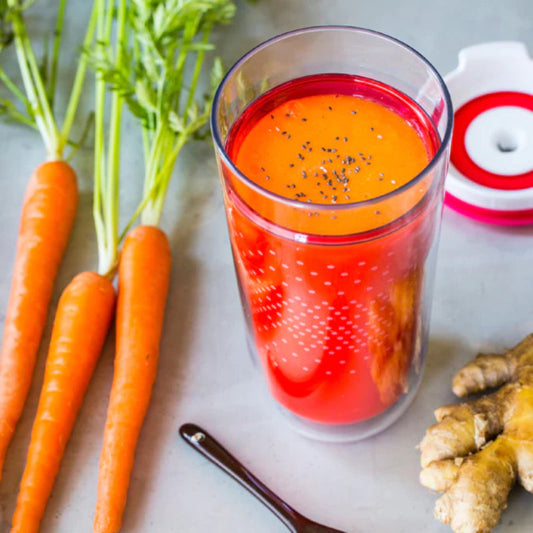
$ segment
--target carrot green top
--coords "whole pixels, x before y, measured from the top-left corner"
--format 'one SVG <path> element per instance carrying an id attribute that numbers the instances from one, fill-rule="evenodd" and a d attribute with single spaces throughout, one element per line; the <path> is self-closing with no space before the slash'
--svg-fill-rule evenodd
<path id="1" fill-rule="evenodd" d="M 22 90 L 0 66 L 0 79 L 12 97 L 0 99 L 0 115 L 38 129 L 44 142 L 49 160 L 59 160 L 64 158 L 64 151 L 69 139 L 84 84 L 87 63 L 84 53 L 80 56 L 63 122 L 60 128 L 54 113 L 54 108 L 59 59 L 67 0 L 59 0 L 57 16 L 50 56 L 45 41 L 45 53 L 40 63 L 35 56 L 25 22 L 23 11 L 34 2 L 21 2 L 17 0 L 0 0 L 0 51 L 3 43 L 13 38 L 23 86 Z M 88 21 L 86 34 L 82 46 L 86 49 L 92 42 L 96 20 L 96 11 L 94 7 Z M 69 158 L 82 141 L 84 134 L 81 140 L 75 144 L 74 149 Z"/>
<path id="2" fill-rule="evenodd" d="M 127 52 L 120 63 L 111 62 L 105 57 L 92 57 L 100 76 L 111 84 L 111 88 L 123 97 L 128 108 L 138 121 L 142 132 L 145 161 L 144 178 L 144 194 L 137 210 L 122 233 L 124 236 L 139 214 L 143 224 L 158 225 L 169 184 L 176 161 L 183 147 L 189 140 L 204 136 L 211 107 L 212 96 L 222 76 L 223 69 L 219 60 L 215 59 L 210 74 L 206 69 L 204 62 L 206 55 L 213 47 L 209 41 L 212 29 L 219 24 L 230 23 L 235 11 L 235 6 L 231 0 L 137 0 L 126 4 L 127 29 L 125 37 L 128 43 Z M 210 75 L 209 93 L 204 96 L 203 78 Z"/>

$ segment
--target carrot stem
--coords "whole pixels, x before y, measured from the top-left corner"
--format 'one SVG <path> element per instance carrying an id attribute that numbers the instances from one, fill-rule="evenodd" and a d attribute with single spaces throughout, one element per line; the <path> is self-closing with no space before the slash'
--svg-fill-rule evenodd
<path id="1" fill-rule="evenodd" d="M 8 0 L 10 18 L 12 22 L 16 53 L 26 96 L 0 68 L 1 80 L 15 97 L 22 102 L 30 112 L 30 117 L 22 120 L 23 115 L 11 113 L 11 117 L 28 125 L 28 120 L 33 120 L 41 135 L 49 160 L 56 160 L 63 159 L 63 153 L 69 137 L 78 107 L 84 83 L 87 65 L 87 59 L 83 53 L 79 60 L 62 128 L 59 130 L 53 111 L 58 70 L 59 56 L 67 0 L 59 0 L 59 4 L 49 76 L 47 76 L 48 68 L 48 62 L 46 53 L 44 59 L 44 72 L 40 69 L 34 54 L 24 21 L 23 10 L 28 6 L 16 0 Z M 83 44 L 84 49 L 89 47 L 93 40 L 96 17 L 96 10 L 93 4 L 93 9 L 89 21 Z M 49 77 L 46 84 L 44 77 Z"/>
<path id="2" fill-rule="evenodd" d="M 119 237 L 118 233 L 120 150 L 120 133 L 123 102 L 123 96 L 117 93 L 112 94 L 108 142 L 109 150 L 105 151 L 105 121 L 106 83 L 102 71 L 96 71 L 95 136 L 94 169 L 95 177 L 93 204 L 93 209 L 99 254 L 99 273 L 105 276 L 112 276 L 118 261 L 118 247 Z M 109 46 L 114 9 L 114 2 L 110 0 L 106 9 L 106 0 L 97 0 L 97 19 L 96 23 L 98 54 L 101 57 Z M 121 63 L 123 56 L 123 48 L 127 43 L 126 20 L 126 0 L 118 0 L 118 22 L 115 44 L 116 53 L 115 63 L 118 67 Z"/>
<path id="3" fill-rule="evenodd" d="M 54 108 L 55 92 L 56 86 L 58 65 L 63 29 L 65 9 L 67 0 L 60 0 L 59 3 L 58 14 L 56 20 L 56 25 L 54 33 L 52 57 L 47 95 L 48 100 L 52 111 Z"/>
<path id="4" fill-rule="evenodd" d="M 60 137 L 58 142 L 61 152 L 68 141 L 77 111 L 85 80 L 87 65 L 86 53 L 82 53 L 78 60 L 78 64 L 68 104 L 60 134 Z M 95 0 L 90 17 L 85 37 L 82 46 L 84 50 L 90 46 L 93 40 L 96 26 L 97 10 L 97 3 Z M 72 154 L 68 156 L 71 158 Z"/>
<path id="5" fill-rule="evenodd" d="M 50 135 L 43 105 L 38 96 L 26 58 L 26 48 L 23 38 L 23 24 L 20 19 L 21 15 L 17 14 L 14 18 L 13 24 L 15 31 L 15 48 L 22 79 L 35 121 L 45 145 L 46 151 L 50 155 L 53 151 Z"/>
<path id="6" fill-rule="evenodd" d="M 25 60 L 39 104 L 47 130 L 48 156 L 51 160 L 61 159 L 61 154 L 58 145 L 58 132 L 56 122 L 53 115 L 36 58 L 35 58 L 22 16 L 19 12 L 15 18 L 18 29 L 17 33 L 20 33 L 20 42 Z"/>
<path id="7" fill-rule="evenodd" d="M 108 179 L 106 197 L 108 199 L 106 207 L 106 216 L 109 223 L 107 224 L 108 231 L 107 240 L 108 244 L 113 242 L 113 252 L 109 260 L 110 264 L 106 265 L 108 273 L 116 265 L 117 261 L 118 226 L 119 224 L 118 216 L 119 210 L 119 193 L 118 180 L 120 160 L 119 160 L 121 129 L 121 122 L 123 103 L 123 98 L 118 92 L 112 92 L 109 140 L 109 156 L 107 161 L 108 165 L 107 173 Z M 123 59 L 123 51 L 126 44 L 126 5 L 125 0 L 119 0 L 117 30 L 116 65 L 120 66 Z"/>
<path id="8" fill-rule="evenodd" d="M 5 72 L 1 66 L 0 69 L 0 81 L 2 81 L 11 93 L 28 109 L 31 105 L 28 99 L 24 94 L 12 81 Z"/>

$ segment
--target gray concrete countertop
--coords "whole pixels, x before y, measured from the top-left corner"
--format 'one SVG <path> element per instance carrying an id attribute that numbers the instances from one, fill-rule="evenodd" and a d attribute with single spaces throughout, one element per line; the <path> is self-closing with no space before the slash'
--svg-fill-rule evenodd
<path id="1" fill-rule="evenodd" d="M 174 260 L 157 383 L 139 444 L 122 531 L 136 533 L 283 533 L 285 527 L 247 493 L 183 443 L 176 432 L 182 422 L 193 421 L 207 428 L 273 489 L 303 513 L 352 533 L 443 533 L 450 530 L 432 518 L 435 496 L 418 484 L 419 456 L 415 446 L 432 420 L 432 409 L 454 400 L 449 387 L 452 374 L 481 347 L 499 349 L 513 345 L 533 329 L 533 228 L 508 229 L 481 225 L 445 209 L 438 262 L 428 360 L 424 380 L 412 407 L 395 425 L 379 435 L 357 444 L 333 445 L 306 440 L 288 429 L 258 383 L 258 377 L 248 354 L 212 148 L 208 144 L 188 146 L 176 169 L 162 224 L 171 239 Z M 443 74 L 454 68 L 460 48 L 485 41 L 521 40 L 533 51 L 533 3 L 529 0 L 407 0 L 400 2 L 393 0 L 261 0 L 255 8 L 241 1 L 235 24 L 216 33 L 219 52 L 229 65 L 252 46 L 275 34 L 298 27 L 321 24 L 351 24 L 386 32 L 409 43 L 429 58 Z M 42 526 L 43 533 L 83 533 L 92 531 L 99 454 L 112 374 L 113 337 L 109 337 L 68 447 Z M 37 135 L 17 125 L 0 124 L 0 229 L 0 318 L 5 311 L 23 192 L 29 174 L 42 161 L 44 151 Z M 80 177 L 81 202 L 73 235 L 57 282 L 53 304 L 54 309 L 61 290 L 79 270 L 95 268 L 96 251 L 91 215 L 91 151 L 85 148 L 74 161 Z M 52 320 L 50 316 L 29 399 L 9 452 L 0 490 L 0 532 L 8 532 L 39 394 Z M 137 131 L 125 129 L 123 212 L 129 213 L 138 198 L 141 162 Z M 533 517 L 531 496 L 518 488 L 512 494 L 497 533 L 529 533 Z M 75 42 L 85 21 L 89 2 L 70 0 L 66 41 Z M 31 18 L 37 35 L 49 26 L 53 0 L 38 0 L 41 16 Z M 74 50 L 68 50 L 61 84 L 67 88 Z"/>

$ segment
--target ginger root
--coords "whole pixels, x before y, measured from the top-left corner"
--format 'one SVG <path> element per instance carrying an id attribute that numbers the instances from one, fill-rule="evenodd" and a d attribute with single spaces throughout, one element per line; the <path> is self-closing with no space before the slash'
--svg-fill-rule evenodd
<path id="1" fill-rule="evenodd" d="M 470 402 L 440 407 L 435 412 L 437 423 L 428 429 L 420 445 L 422 470 L 420 480 L 423 486 L 444 493 L 435 504 L 435 517 L 446 524 L 450 524 L 455 533 L 488 533 L 495 527 L 507 505 L 508 494 L 517 479 L 528 492 L 533 492 L 533 333 L 515 347 L 502 355 L 480 354 L 456 374 L 453 381 L 453 392 L 460 397 L 483 391 L 488 388 L 500 387 L 497 391 Z"/>

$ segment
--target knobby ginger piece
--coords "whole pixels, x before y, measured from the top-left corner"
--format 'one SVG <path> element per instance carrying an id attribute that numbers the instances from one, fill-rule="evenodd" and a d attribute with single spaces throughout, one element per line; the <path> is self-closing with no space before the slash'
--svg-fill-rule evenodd
<path id="1" fill-rule="evenodd" d="M 500 387 L 497 391 L 470 402 L 440 407 L 435 412 L 437 423 L 428 429 L 420 445 L 422 471 L 419 479 L 425 487 L 444 493 L 435 504 L 435 517 L 451 527 L 455 533 L 489 533 L 495 527 L 507 505 L 507 496 L 517 479 L 528 492 L 533 492 L 533 333 L 503 355 L 489 354 L 480 354 L 456 374 L 453 381 L 453 392 L 461 397 L 474 393 L 482 392 L 490 387 Z"/>

